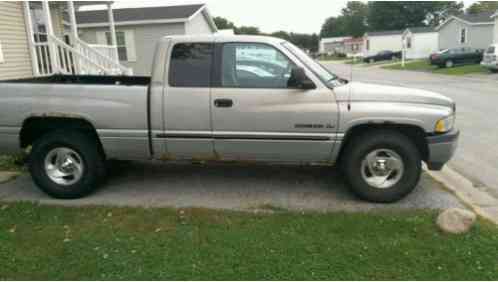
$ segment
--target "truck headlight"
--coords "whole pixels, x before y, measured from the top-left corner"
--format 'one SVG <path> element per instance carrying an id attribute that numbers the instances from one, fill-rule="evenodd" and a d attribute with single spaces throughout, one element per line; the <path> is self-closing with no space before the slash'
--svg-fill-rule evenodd
<path id="1" fill-rule="evenodd" d="M 454 114 L 450 116 L 440 120 L 436 123 L 435 130 L 436 133 L 445 133 L 450 131 L 454 128 L 455 122 L 455 116 Z"/>

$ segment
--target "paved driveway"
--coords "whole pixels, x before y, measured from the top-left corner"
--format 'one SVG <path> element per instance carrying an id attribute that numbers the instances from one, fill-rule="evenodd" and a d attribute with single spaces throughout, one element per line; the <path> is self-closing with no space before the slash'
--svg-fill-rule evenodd
<path id="1" fill-rule="evenodd" d="M 261 209 L 269 206 L 293 210 L 342 211 L 366 211 L 374 209 L 420 209 L 424 208 L 439 209 L 451 207 L 461 207 L 459 201 L 425 174 L 415 192 L 401 202 L 390 205 L 383 205 L 366 203 L 355 198 L 346 187 L 341 177 L 331 168 L 315 167 L 277 167 L 255 166 L 233 166 L 169 165 L 160 163 L 138 162 L 116 162 L 112 167 L 108 183 L 95 194 L 81 200 L 69 201 L 62 201 L 51 199 L 37 189 L 28 175 L 23 176 L 14 181 L 0 186 L 0 201 L 34 201 L 46 204 L 79 205 L 105 205 L 151 207 L 198 207 L 222 209 L 244 210 Z"/>
<path id="2" fill-rule="evenodd" d="M 457 103 L 457 125 L 461 130 L 460 146 L 455 157 L 449 166 L 472 181 L 476 187 L 485 190 L 498 198 L 498 75 L 485 75 L 460 77 L 456 76 L 441 75 L 419 72 L 385 70 L 378 67 L 353 67 L 352 73 L 350 65 L 330 63 L 326 65 L 335 73 L 350 80 L 374 83 L 379 83 L 411 87 L 438 92 L 454 99 Z"/>

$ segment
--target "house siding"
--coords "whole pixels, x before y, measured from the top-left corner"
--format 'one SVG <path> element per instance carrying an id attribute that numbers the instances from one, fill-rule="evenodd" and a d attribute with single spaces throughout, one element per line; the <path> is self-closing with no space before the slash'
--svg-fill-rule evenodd
<path id="1" fill-rule="evenodd" d="M 435 31 L 430 33 L 419 33 L 411 34 L 412 42 L 412 47 L 406 50 L 406 59 L 416 59 L 427 58 L 433 53 L 439 50 L 438 41 L 439 43 L 438 35 Z"/>
<path id="2" fill-rule="evenodd" d="M 63 13 L 64 7 L 60 5 L 55 5 L 57 6 L 52 6 L 51 5 L 50 10 L 52 21 L 52 25 L 54 33 L 55 36 L 62 39 L 64 35 L 65 31 L 65 28 L 63 22 Z"/>
<path id="3" fill-rule="evenodd" d="M 364 42 L 363 46 L 364 50 L 364 56 L 371 56 L 383 51 L 387 50 L 395 52 L 402 50 L 402 35 L 400 34 L 398 35 L 372 36 L 366 36 Z M 370 43 L 368 45 L 367 42 L 369 39 Z M 367 51 L 367 45 L 369 48 Z"/>
<path id="4" fill-rule="evenodd" d="M 204 14 L 201 12 L 194 16 L 194 18 L 186 24 L 186 34 L 212 34 L 213 32 L 212 28 L 209 25 L 206 19 Z"/>
<path id="5" fill-rule="evenodd" d="M 498 43 L 498 16 L 495 16 L 494 31 L 494 41 L 492 42 L 497 43 Z M 497 12 L 498 14 L 498 11 Z"/>
<path id="6" fill-rule="evenodd" d="M 25 26 L 23 9 L 23 5 L 22 1 L 10 2 L 1 1 L 0 4 L 0 41 L 2 46 L 4 61 L 4 63 L 0 63 L 0 80 L 24 78 L 33 76 L 33 73 L 27 35 Z"/>
<path id="7" fill-rule="evenodd" d="M 323 53 L 331 53 L 329 54 L 343 53 L 344 51 L 344 43 L 340 42 L 334 42 L 330 43 L 324 43 L 324 48 Z"/>
<path id="8" fill-rule="evenodd" d="M 452 20 L 444 25 L 439 31 L 439 49 L 446 49 L 462 47 L 468 47 L 480 49 L 485 49 L 492 43 L 493 39 L 493 28 L 494 28 L 492 24 L 484 25 L 470 25 L 458 20 Z M 462 28 L 467 28 L 467 43 L 460 43 L 460 32 Z"/>
<path id="9" fill-rule="evenodd" d="M 135 44 L 136 61 L 132 62 L 125 61 L 121 61 L 121 64 L 125 66 L 133 69 L 134 75 L 138 75 L 151 76 L 152 61 L 155 52 L 156 44 L 160 38 L 170 35 L 180 35 L 185 34 L 186 29 L 184 23 L 177 23 L 173 24 L 142 25 L 134 26 L 117 26 L 116 31 L 133 31 Z M 104 32 L 110 29 L 103 27 L 98 28 L 88 28 L 80 29 L 80 35 L 82 40 L 91 44 L 100 44 L 97 40 L 97 32 Z"/>

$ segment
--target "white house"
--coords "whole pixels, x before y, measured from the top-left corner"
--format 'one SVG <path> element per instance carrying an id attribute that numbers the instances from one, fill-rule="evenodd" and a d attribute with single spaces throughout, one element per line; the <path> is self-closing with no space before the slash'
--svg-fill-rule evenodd
<path id="1" fill-rule="evenodd" d="M 439 50 L 439 43 L 438 32 L 434 28 L 430 27 L 415 27 L 413 28 L 407 28 L 402 35 L 403 45 L 407 59 L 416 59 L 427 58 L 433 53 Z"/>
<path id="2" fill-rule="evenodd" d="M 437 27 L 439 34 L 439 49 L 445 49 L 467 47 L 478 49 L 485 49 L 493 42 L 494 32 L 496 32 L 495 23 L 492 18 L 493 12 L 488 11 L 476 14 L 469 14 L 455 15 L 451 17 L 442 24 Z"/>
<path id="3" fill-rule="evenodd" d="M 113 18 L 112 1 L 49 1 L 0 1 L 0 79 L 16 79 L 57 74 L 91 74 L 95 75 L 110 74 L 122 75 L 131 74 L 131 70 L 119 63 L 118 59 L 118 50 L 116 46 L 116 36 Z M 111 46 L 102 46 L 89 44 L 78 36 L 78 26 L 75 19 L 75 13 L 81 6 L 100 4 L 107 5 L 106 18 L 106 28 L 109 32 Z M 62 19 L 67 16 L 67 20 Z"/>
<path id="4" fill-rule="evenodd" d="M 163 37 L 168 35 L 211 34 L 219 32 L 206 5 L 202 4 L 188 5 L 114 9 L 113 12 L 116 29 L 119 60 L 121 64 L 132 69 L 134 74 L 149 76 L 151 72 L 152 62 L 157 42 Z M 77 21 L 81 38 L 87 42 L 100 45 L 110 45 L 107 17 L 107 12 L 103 10 L 94 10 L 92 11 L 80 11 L 76 13 Z"/>
<path id="5" fill-rule="evenodd" d="M 363 50 L 363 54 L 365 57 L 377 54 L 381 51 L 387 51 L 385 50 L 396 52 L 402 50 L 402 40 L 403 30 L 394 30 L 396 31 L 391 31 L 369 32 L 365 33 L 364 39 Z"/>
<path id="6" fill-rule="evenodd" d="M 344 51 L 348 58 L 351 57 L 361 56 L 363 49 L 364 40 L 362 36 L 358 38 L 352 38 L 346 39 L 342 42 L 344 42 Z"/>
<path id="7" fill-rule="evenodd" d="M 492 18 L 494 18 L 494 43 L 498 43 L 498 9 L 495 14 L 492 15 Z"/>
<path id="8" fill-rule="evenodd" d="M 345 36 L 347 37 L 339 37 L 323 38 L 320 40 L 319 47 L 319 53 L 324 54 L 331 54 L 344 53 L 344 40 L 352 38 L 349 36 Z"/>

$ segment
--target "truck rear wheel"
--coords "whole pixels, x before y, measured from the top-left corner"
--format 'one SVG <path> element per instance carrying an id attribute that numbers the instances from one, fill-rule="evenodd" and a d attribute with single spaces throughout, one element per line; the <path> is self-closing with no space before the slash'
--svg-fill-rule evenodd
<path id="1" fill-rule="evenodd" d="M 391 203 L 402 199 L 414 190 L 420 179 L 422 162 L 419 151 L 413 142 L 407 137 L 395 131 L 387 130 L 375 130 L 363 135 L 349 143 L 344 153 L 344 172 L 353 192 L 361 198 L 368 201 L 380 203 Z"/>
<path id="2" fill-rule="evenodd" d="M 95 139 L 81 132 L 54 131 L 43 136 L 34 143 L 31 151 L 29 169 L 34 181 L 40 189 L 52 197 L 60 199 L 75 199 L 83 197 L 93 192 L 96 188 L 100 180 L 105 177 L 105 163 L 98 144 Z"/>

